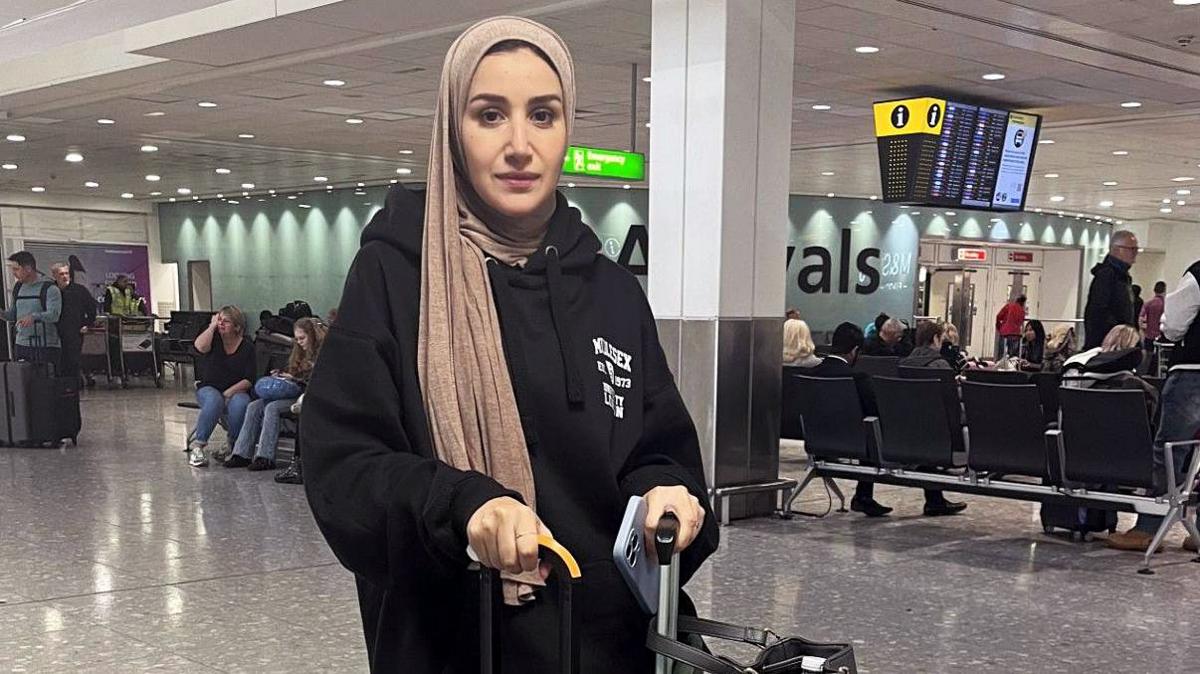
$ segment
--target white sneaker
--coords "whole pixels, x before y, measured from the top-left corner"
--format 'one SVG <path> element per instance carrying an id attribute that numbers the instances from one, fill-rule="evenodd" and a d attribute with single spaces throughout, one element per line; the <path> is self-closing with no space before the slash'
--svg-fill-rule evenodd
<path id="1" fill-rule="evenodd" d="M 206 444 L 197 442 L 193 442 L 189 447 L 188 456 L 188 461 L 190 466 L 199 468 L 209 466 L 209 460 L 206 448 Z"/>

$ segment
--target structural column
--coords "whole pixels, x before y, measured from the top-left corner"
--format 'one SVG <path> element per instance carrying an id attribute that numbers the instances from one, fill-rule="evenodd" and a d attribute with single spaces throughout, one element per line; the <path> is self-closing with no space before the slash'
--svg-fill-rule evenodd
<path id="1" fill-rule="evenodd" d="M 652 21 L 651 148 L 652 155 L 649 209 L 649 295 L 664 347 L 699 432 L 709 484 L 715 488 L 762 483 L 777 479 L 778 465 L 782 322 L 784 310 L 795 28 L 795 0 L 654 0 Z M 734 516 L 768 511 L 775 499 L 761 497 L 734 503 Z"/>

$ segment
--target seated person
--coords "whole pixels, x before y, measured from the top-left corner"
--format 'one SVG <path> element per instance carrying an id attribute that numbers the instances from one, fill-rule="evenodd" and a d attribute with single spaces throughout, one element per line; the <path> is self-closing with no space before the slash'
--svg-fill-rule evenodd
<path id="1" fill-rule="evenodd" d="M 1066 361 L 1075 355 L 1077 346 L 1074 325 L 1064 323 L 1056 326 L 1051 332 L 1046 341 L 1044 357 L 1042 363 L 1042 372 L 1060 373 Z"/>
<path id="2" fill-rule="evenodd" d="M 869 340 L 873 337 L 878 334 L 883 325 L 890 317 L 885 313 L 881 312 L 873 321 L 864 326 L 864 339 Z"/>
<path id="3" fill-rule="evenodd" d="M 942 353 L 944 333 L 944 325 L 931 320 L 923 320 L 917 324 L 915 339 L 915 347 L 909 355 L 901 359 L 898 364 L 905 367 L 918 367 L 936 369 L 952 369 L 951 365 L 947 363 Z"/>
<path id="4" fill-rule="evenodd" d="M 965 350 L 961 348 L 959 344 L 960 340 L 958 329 L 953 323 L 946 323 L 944 327 L 944 336 L 941 350 L 941 354 L 943 358 L 956 372 L 960 372 L 968 367 L 970 359 Z"/>
<path id="5" fill-rule="evenodd" d="M 232 454 L 223 464 L 226 468 L 248 467 L 252 471 L 275 469 L 274 457 L 280 431 L 281 417 L 292 408 L 299 396 L 271 400 L 257 399 L 250 403 L 246 413 L 245 420 Z M 281 371 L 273 371 L 270 376 L 283 378 L 297 384 L 301 393 L 307 384 L 326 333 L 326 328 L 314 318 L 301 318 L 294 324 L 294 344 L 287 367 Z"/>
<path id="6" fill-rule="evenodd" d="M 898 357 L 902 358 L 908 355 L 911 350 L 903 340 L 905 329 L 903 323 L 894 318 L 888 318 L 876 334 L 865 342 L 862 351 L 862 355 L 885 357 Z"/>
<path id="7" fill-rule="evenodd" d="M 1046 334 L 1042 323 L 1038 320 L 1031 320 L 1026 323 L 1022 336 L 1020 347 L 1021 360 L 1019 369 L 1026 371 L 1041 371 L 1044 361 Z"/>
<path id="8" fill-rule="evenodd" d="M 863 412 L 867 416 L 878 416 L 878 406 L 869 375 L 852 369 L 864 342 L 862 330 L 852 323 L 844 322 L 837 327 L 833 335 L 830 355 L 824 358 L 816 367 L 808 368 L 805 374 L 810 376 L 832 378 L 852 377 L 855 382 Z M 862 513 L 869 517 L 883 517 L 893 510 L 876 502 L 873 497 L 874 482 L 860 479 L 851 503 L 851 510 Z M 965 509 L 966 504 L 947 501 L 940 490 L 925 490 L 926 502 L 924 508 L 925 515 L 936 516 L 953 514 Z"/>
<path id="9" fill-rule="evenodd" d="M 189 464 L 194 467 L 206 467 L 209 463 L 207 444 L 222 415 L 227 418 L 228 446 L 235 446 L 250 400 L 250 393 L 255 374 L 255 355 L 253 345 L 245 338 L 246 320 L 242 311 L 234 306 L 224 306 L 213 316 L 209 325 L 193 342 L 197 354 L 197 388 L 196 397 L 201 409 L 188 449 Z"/>
<path id="10" fill-rule="evenodd" d="M 1070 387 L 1110 389 L 1130 389 L 1144 391 L 1146 398 L 1147 411 L 1153 430 L 1157 416 L 1159 393 L 1158 388 L 1135 374 L 1145 353 L 1140 349 L 1142 340 L 1140 331 L 1132 325 L 1118 325 L 1111 329 L 1099 347 L 1080 353 L 1067 361 L 1064 367 L 1063 385 Z"/>
<path id="11" fill-rule="evenodd" d="M 787 319 L 784 324 L 784 334 L 783 365 L 807 368 L 812 367 L 820 363 L 821 359 L 814 354 L 815 348 L 808 325 L 803 320 L 795 319 Z"/>

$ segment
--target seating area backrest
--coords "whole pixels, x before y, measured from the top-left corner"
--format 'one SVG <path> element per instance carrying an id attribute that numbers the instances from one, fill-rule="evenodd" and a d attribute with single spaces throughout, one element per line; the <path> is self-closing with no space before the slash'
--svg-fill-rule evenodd
<path id="1" fill-rule="evenodd" d="M 891 356 L 872 356 L 860 355 L 856 360 L 854 367 L 856 371 L 864 372 L 873 376 L 881 376 L 896 377 L 898 374 L 898 366 L 899 358 Z"/>
<path id="2" fill-rule="evenodd" d="M 1063 462 L 1063 476 L 1067 481 L 1111 486 L 1153 488 L 1154 463 L 1153 440 L 1146 412 L 1145 393 L 1139 390 L 1120 390 L 1061 388 L 1060 393 L 1062 420 Z"/>
<path id="3" fill-rule="evenodd" d="M 944 382 L 951 382 L 956 381 L 957 376 L 954 370 L 924 367 L 899 366 L 897 374 L 900 379 L 934 379 Z"/>
<path id="4" fill-rule="evenodd" d="M 784 384 L 784 395 L 794 397 L 796 410 L 803 420 L 803 434 L 806 452 L 811 456 L 819 458 L 839 458 L 865 460 L 869 458 L 866 431 L 856 385 L 852 378 L 822 378 L 793 374 L 788 377 Z"/>
<path id="5" fill-rule="evenodd" d="M 1030 380 L 1038 389 L 1046 425 L 1057 424 L 1060 406 L 1059 391 L 1061 383 L 1061 377 L 1059 373 L 1051 372 L 1040 372 L 1031 374 Z"/>
<path id="6" fill-rule="evenodd" d="M 879 408 L 883 439 L 879 455 L 885 463 L 905 465 L 940 466 L 955 466 L 955 453 L 962 450 L 962 440 L 957 411 L 957 394 L 952 385 L 935 379 L 911 380 L 888 377 L 873 377 L 873 385 Z M 952 418 L 948 413 L 948 396 L 952 397 L 955 412 Z"/>
<path id="7" fill-rule="evenodd" d="M 781 400 L 781 439 L 804 440 L 800 408 L 801 382 L 794 377 L 804 373 L 808 369 L 785 365 L 782 369 Z"/>
<path id="8" fill-rule="evenodd" d="M 1018 371 L 1007 371 L 980 369 L 968 369 L 964 371 L 965 378 L 969 381 L 997 384 L 1007 384 L 1012 385 L 1025 384 L 1030 382 L 1030 373 Z"/>
<path id="9" fill-rule="evenodd" d="M 962 384 L 962 397 L 965 407 L 970 439 L 968 451 L 968 466 L 975 471 L 1022 475 L 1049 479 L 1045 439 L 1045 425 L 1038 390 L 1033 384 L 1009 385 L 968 381 Z"/>

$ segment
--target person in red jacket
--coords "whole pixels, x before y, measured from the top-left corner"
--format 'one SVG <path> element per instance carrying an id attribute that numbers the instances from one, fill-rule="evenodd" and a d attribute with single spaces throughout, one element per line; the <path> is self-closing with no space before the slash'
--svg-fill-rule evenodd
<path id="1" fill-rule="evenodd" d="M 1005 304 L 996 316 L 996 327 L 1002 350 L 999 356 L 1016 356 L 1019 352 L 1022 330 L 1026 316 L 1026 296 L 1022 294 Z"/>

